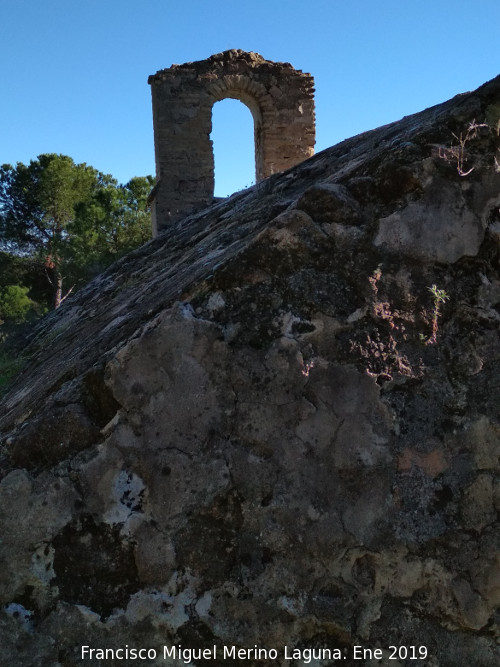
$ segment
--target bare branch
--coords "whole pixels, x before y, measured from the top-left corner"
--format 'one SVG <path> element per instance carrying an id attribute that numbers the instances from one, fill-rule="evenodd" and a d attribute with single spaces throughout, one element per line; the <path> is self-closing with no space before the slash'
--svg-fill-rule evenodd
<path id="1" fill-rule="evenodd" d="M 68 298 L 73 291 L 75 286 L 74 284 L 62 298 L 61 296 L 60 303 L 60 304 Z"/>

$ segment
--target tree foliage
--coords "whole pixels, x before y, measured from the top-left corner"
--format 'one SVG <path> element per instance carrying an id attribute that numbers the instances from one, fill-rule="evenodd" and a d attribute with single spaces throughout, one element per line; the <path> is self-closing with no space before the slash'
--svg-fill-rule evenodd
<path id="1" fill-rule="evenodd" d="M 151 238 L 151 221 L 150 214 L 147 210 L 147 201 L 154 179 L 150 176 L 133 178 L 125 185 L 117 185 L 115 181 L 110 182 L 95 190 L 91 197 L 77 205 L 75 217 L 71 230 L 73 243 L 72 250 L 75 266 L 79 266 L 80 271 L 95 273 L 122 255 L 145 242 Z"/>
<path id="2" fill-rule="evenodd" d="M 10 320 L 16 323 L 23 322 L 30 310 L 34 305 L 33 301 L 28 297 L 29 288 L 18 285 L 8 285 L 1 290 L 0 295 L 0 320 Z"/>
<path id="3" fill-rule="evenodd" d="M 0 262 L 9 256 L 11 268 L 26 275 L 27 271 L 36 277 L 37 289 L 40 294 L 40 277 L 50 285 L 52 306 L 56 309 L 74 288 L 86 281 L 118 257 L 150 238 L 150 215 L 146 208 L 147 198 L 153 183 L 153 177 L 134 178 L 125 185 L 119 185 L 116 180 L 83 163 L 77 164 L 68 156 L 53 154 L 43 154 L 28 164 L 17 163 L 15 167 L 5 164 L 0 167 L 0 246 L 3 251 L 0 255 Z M 9 279 L 5 276 L 6 268 L 0 265 L 0 286 L 20 282 L 13 276 Z"/>

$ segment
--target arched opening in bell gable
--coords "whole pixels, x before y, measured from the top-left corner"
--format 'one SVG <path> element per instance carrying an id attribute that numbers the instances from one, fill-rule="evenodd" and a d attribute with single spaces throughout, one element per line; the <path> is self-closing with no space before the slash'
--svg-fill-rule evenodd
<path id="1" fill-rule="evenodd" d="M 251 111 L 247 105 L 239 100 L 227 97 L 214 103 L 212 110 L 212 131 L 210 137 L 213 143 L 214 163 L 214 176 L 215 182 L 214 197 L 226 197 L 238 191 L 251 186 L 256 182 L 256 157 L 254 119 Z"/>

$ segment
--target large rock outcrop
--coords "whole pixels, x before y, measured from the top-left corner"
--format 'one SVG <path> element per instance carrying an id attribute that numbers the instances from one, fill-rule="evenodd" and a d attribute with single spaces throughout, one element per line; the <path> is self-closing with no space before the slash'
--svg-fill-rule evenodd
<path id="1" fill-rule="evenodd" d="M 25 352 L 25 367 L 2 402 L 0 637 L 0 665 L 47 667 L 108 664 L 181 665 L 189 661 L 169 647 L 197 650 L 218 646 L 217 658 L 193 659 L 193 664 L 303 665 L 315 650 L 314 665 L 338 664 L 334 649 L 341 651 L 343 665 L 497 666 L 500 483 L 499 479 L 500 167 L 500 81 L 499 77 L 477 91 L 347 141 L 173 226 L 158 238 L 121 260 L 39 325 Z M 82 652 L 82 648 L 147 648 L 156 658 L 109 660 Z M 224 659 L 223 648 L 277 650 L 277 657 L 252 654 Z M 353 646 L 382 650 L 382 656 L 357 658 Z M 321 649 L 331 649 L 333 658 L 317 658 Z M 402 648 L 389 661 L 391 645 Z"/>

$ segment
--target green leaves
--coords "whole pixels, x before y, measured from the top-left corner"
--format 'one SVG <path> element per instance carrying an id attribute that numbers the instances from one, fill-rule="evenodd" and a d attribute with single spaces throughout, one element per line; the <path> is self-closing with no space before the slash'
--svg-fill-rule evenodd
<path id="1" fill-rule="evenodd" d="M 435 306 L 437 306 L 441 303 L 445 302 L 449 299 L 449 295 L 447 294 L 445 290 L 438 289 L 434 283 L 432 286 L 427 288 L 433 296 Z"/>
<path id="2" fill-rule="evenodd" d="M 10 320 L 17 323 L 23 322 L 31 308 L 34 306 L 34 302 L 28 297 L 29 288 L 18 285 L 8 285 L 1 290 L 0 295 L 0 320 Z"/>
<path id="3" fill-rule="evenodd" d="M 18 163 L 15 167 L 5 164 L 0 167 L 0 250 L 19 256 L 30 256 L 42 267 L 46 278 L 52 286 L 54 308 L 63 301 L 63 282 L 72 289 L 90 278 L 120 256 L 149 239 L 151 235 L 150 215 L 147 209 L 147 198 L 155 180 L 151 176 L 134 178 L 125 185 L 118 185 L 116 180 L 83 163 L 77 164 L 68 156 L 53 154 L 43 154 L 28 164 Z"/>

